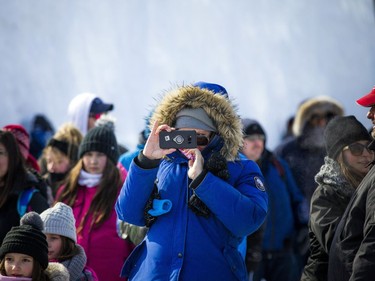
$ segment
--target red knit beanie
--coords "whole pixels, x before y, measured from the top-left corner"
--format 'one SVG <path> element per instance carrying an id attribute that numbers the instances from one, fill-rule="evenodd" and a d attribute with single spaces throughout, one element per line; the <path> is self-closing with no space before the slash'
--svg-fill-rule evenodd
<path id="1" fill-rule="evenodd" d="M 15 137 L 18 143 L 20 151 L 25 160 L 28 158 L 30 145 L 30 140 L 29 135 L 24 127 L 20 125 L 16 124 L 12 124 L 5 126 L 3 129 L 7 131 L 10 131 Z"/>

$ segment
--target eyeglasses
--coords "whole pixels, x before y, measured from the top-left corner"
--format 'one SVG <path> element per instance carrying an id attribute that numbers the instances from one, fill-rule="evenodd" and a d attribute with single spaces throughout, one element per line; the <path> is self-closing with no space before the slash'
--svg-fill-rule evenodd
<path id="1" fill-rule="evenodd" d="M 206 146 L 209 142 L 210 139 L 205 135 L 197 134 L 197 146 Z"/>
<path id="2" fill-rule="evenodd" d="M 90 113 L 89 116 L 91 118 L 95 118 L 93 119 L 98 120 L 101 116 L 103 113 L 95 113 L 97 114 L 93 113 Z"/>
<path id="3" fill-rule="evenodd" d="M 347 150 L 349 149 L 352 154 L 352 155 L 357 156 L 361 156 L 363 153 L 364 149 L 366 149 L 368 153 L 373 154 L 374 152 L 374 151 L 369 149 L 366 145 L 359 143 L 353 143 L 343 148 L 343 150 Z"/>

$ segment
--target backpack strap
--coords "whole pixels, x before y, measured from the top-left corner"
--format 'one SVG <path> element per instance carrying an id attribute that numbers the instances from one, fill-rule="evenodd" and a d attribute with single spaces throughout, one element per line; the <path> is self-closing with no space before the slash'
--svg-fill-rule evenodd
<path id="1" fill-rule="evenodd" d="M 24 190 L 19 194 L 17 202 L 17 210 L 19 214 L 20 218 L 21 217 L 26 213 L 27 209 L 27 208 L 32 197 L 35 192 L 39 192 L 40 191 L 34 188 L 29 188 Z"/>

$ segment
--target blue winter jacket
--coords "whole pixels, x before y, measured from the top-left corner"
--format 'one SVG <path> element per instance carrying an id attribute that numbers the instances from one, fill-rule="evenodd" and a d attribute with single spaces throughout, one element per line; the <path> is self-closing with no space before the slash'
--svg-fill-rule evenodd
<path id="1" fill-rule="evenodd" d="M 189 188 L 188 169 L 188 160 L 178 151 L 161 161 L 159 167 L 151 169 L 142 169 L 133 160 L 127 177 L 116 204 L 116 210 L 120 219 L 139 226 L 145 225 L 144 214 L 144 207 L 153 189 L 155 180 L 162 199 L 169 199 L 172 203 L 172 207 L 169 212 L 158 217 L 151 227 L 143 242 L 136 247 L 124 265 L 122 272 L 122 276 L 128 276 L 129 280 L 183 280 L 194 281 L 221 280 L 225 281 L 236 280 L 247 281 L 246 267 L 243 259 L 237 249 L 243 237 L 252 233 L 263 223 L 267 212 L 267 196 L 263 184 L 263 176 L 257 164 L 250 160 L 228 161 L 228 169 L 231 177 L 226 181 L 208 172 L 195 190 L 196 195 L 204 202 L 211 212 L 209 217 L 198 216 L 188 207 L 187 203 L 193 191 Z"/>
<path id="2" fill-rule="evenodd" d="M 285 161 L 279 158 L 277 160 L 283 173 L 272 163 L 267 159 L 263 170 L 269 202 L 268 206 L 269 210 L 265 224 L 266 226 L 264 231 L 263 248 L 264 251 L 274 251 L 291 250 L 296 229 L 295 226 L 299 224 L 306 224 L 308 220 L 308 214 L 306 209 L 304 213 L 300 213 L 302 209 L 304 198 L 301 192 L 298 188 L 293 177 L 289 167 Z"/>

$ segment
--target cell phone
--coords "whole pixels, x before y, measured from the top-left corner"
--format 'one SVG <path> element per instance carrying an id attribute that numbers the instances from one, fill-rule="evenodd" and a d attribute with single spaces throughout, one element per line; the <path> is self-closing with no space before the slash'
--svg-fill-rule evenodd
<path id="1" fill-rule="evenodd" d="M 177 149 L 182 148 L 196 148 L 197 146 L 197 138 L 196 131 L 194 130 L 175 130 L 170 132 L 166 131 L 161 131 L 159 134 L 159 144 L 160 148 L 164 149 L 175 148 Z"/>

